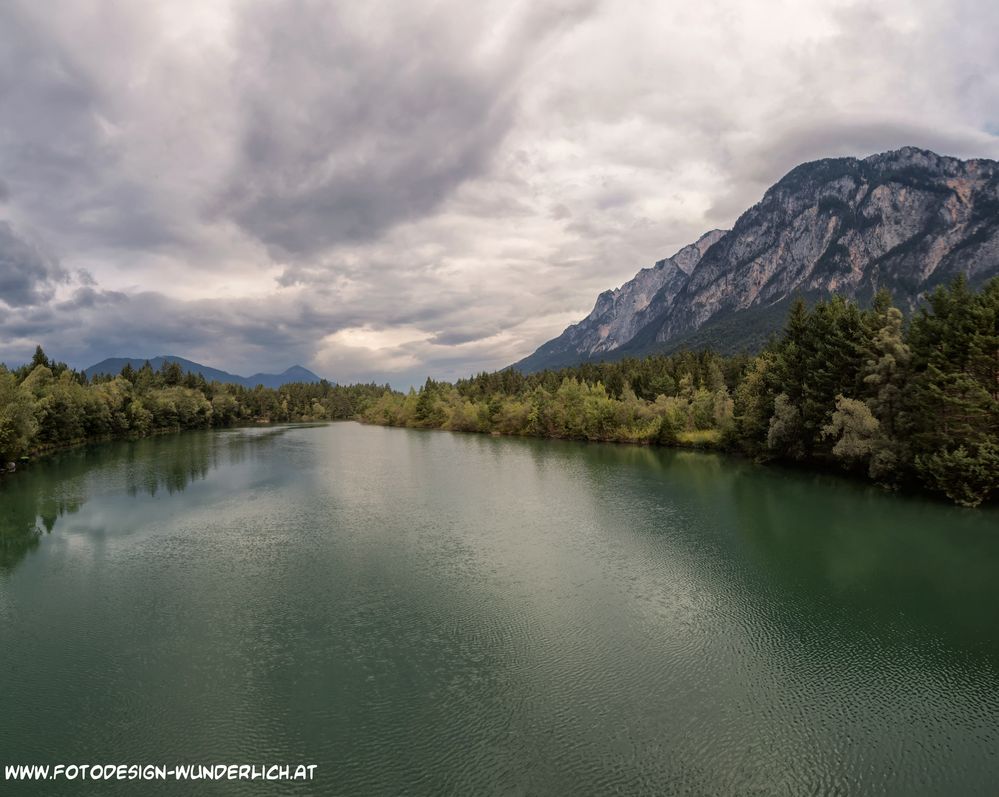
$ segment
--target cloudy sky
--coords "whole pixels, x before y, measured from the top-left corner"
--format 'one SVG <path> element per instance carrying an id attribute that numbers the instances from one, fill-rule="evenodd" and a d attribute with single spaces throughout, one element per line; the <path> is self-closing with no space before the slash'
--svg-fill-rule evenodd
<path id="1" fill-rule="evenodd" d="M 335 2 L 314 0 L 0 1 L 0 361 L 23 362 L 40 342 L 51 354 L 81 368 L 107 356 L 176 354 L 243 374 L 301 363 L 337 381 L 378 379 L 403 387 L 428 375 L 447 378 L 509 365 L 589 311 L 597 294 L 715 227 L 727 227 L 793 164 L 823 156 L 868 154 L 911 144 L 958 156 L 999 157 L 999 6 L 985 0 L 882 0 L 878 3 L 795 0 L 596 0 Z"/>

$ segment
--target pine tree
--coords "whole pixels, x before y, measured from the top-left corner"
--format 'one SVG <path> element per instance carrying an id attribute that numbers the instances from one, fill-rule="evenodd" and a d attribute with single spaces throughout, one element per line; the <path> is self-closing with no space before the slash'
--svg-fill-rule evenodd
<path id="1" fill-rule="evenodd" d="M 999 488 L 999 469 L 995 453 L 999 450 L 999 408 L 996 360 L 999 356 L 999 331 L 996 326 L 999 301 L 999 280 L 994 280 L 978 295 L 972 294 L 962 276 L 949 287 L 941 287 L 930 297 L 929 306 L 913 320 L 910 337 L 913 365 L 917 373 L 906 401 L 907 418 L 916 472 L 929 488 L 943 492 L 960 503 L 973 505 L 985 499 Z"/>
<path id="2" fill-rule="evenodd" d="M 38 366 L 51 367 L 51 364 L 47 356 L 40 345 L 36 345 L 36 349 L 31 361 L 31 368 L 34 368 Z"/>

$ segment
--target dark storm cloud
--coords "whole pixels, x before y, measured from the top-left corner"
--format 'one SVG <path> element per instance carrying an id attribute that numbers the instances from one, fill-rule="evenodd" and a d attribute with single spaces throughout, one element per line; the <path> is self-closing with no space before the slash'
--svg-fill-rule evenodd
<path id="1" fill-rule="evenodd" d="M 113 355 L 150 356 L 165 353 L 211 351 L 214 341 L 236 340 L 238 345 L 229 349 L 229 357 L 236 360 L 242 352 L 256 352 L 258 356 L 270 348 L 279 349 L 282 358 L 298 353 L 305 354 L 302 344 L 309 321 L 308 313 L 296 313 L 293 306 L 269 307 L 267 303 L 246 303 L 241 306 L 219 301 L 180 301 L 152 292 L 127 294 L 84 287 L 75 291 L 70 299 L 55 304 L 53 313 L 44 314 L 22 311 L 9 313 L 0 319 L 0 340 L 24 342 L 7 344 L 0 353 L 0 360 L 16 361 L 24 359 L 30 340 L 44 335 L 44 344 L 64 358 L 82 367 Z"/>
<path id="2" fill-rule="evenodd" d="M 0 138 L 0 155 L 7 191 L 15 195 L 20 206 L 58 227 L 70 216 L 84 216 L 101 182 L 101 174 L 114 167 L 114 153 L 102 145 L 98 122 L 103 110 L 99 86 L 88 76 L 85 70 L 40 21 L 32 18 L 19 2 L 0 3 L 0 110 L 3 114 L 4 130 Z"/>
<path id="3" fill-rule="evenodd" d="M 11 198 L 61 252 L 100 249 L 150 250 L 189 243 L 192 233 L 164 190 L 164 180 L 175 166 L 142 160 L 147 153 L 136 151 L 143 125 L 155 123 L 148 108 L 158 96 L 162 105 L 169 102 L 168 87 L 143 85 L 157 76 L 140 59 L 148 43 L 149 29 L 140 7 L 79 6 L 57 0 L 45 5 L 17 0 L 0 3 L 0 109 L 4 122 L 0 140 L 1 200 Z M 170 153 L 168 148 L 160 145 L 160 158 Z"/>
<path id="4" fill-rule="evenodd" d="M 430 338 L 430 342 L 443 346 L 455 346 L 484 339 L 494 335 L 498 332 L 496 324 L 490 324 L 479 327 L 468 327 L 456 328 L 438 332 Z"/>
<path id="5" fill-rule="evenodd" d="M 291 364 L 311 361 L 317 344 L 316 329 L 327 334 L 364 325 L 369 316 L 360 308 L 314 296 L 236 302 L 221 300 L 180 301 L 153 291 L 130 294 L 84 286 L 75 289 L 68 298 L 42 307 L 19 306 L 0 316 L 0 361 L 19 362 L 29 357 L 36 341 L 41 341 L 61 358 L 83 367 L 111 355 L 152 356 L 163 353 L 178 354 L 248 372 L 263 368 L 282 370 Z M 431 319 L 447 319 L 454 311 L 454 299 L 446 296 L 428 303 L 385 296 L 380 308 L 386 327 L 407 326 Z M 447 345 L 479 338 L 483 335 L 466 331 L 465 341 L 450 340 Z M 224 345 L 227 359 L 221 362 L 217 351 Z M 344 376 L 331 370 L 326 374 L 336 378 Z"/>
<path id="6" fill-rule="evenodd" d="M 50 204 L 43 214 L 58 216 L 67 204 L 71 206 L 97 182 L 96 173 L 104 166 L 96 140 L 93 120 L 97 105 L 96 88 L 53 40 L 23 13 L 19 3 L 0 3 L 0 109 L 3 115 L 4 129 L 0 139 L 0 156 L 5 176 L 5 197 L 15 186 L 18 202 L 30 206 L 47 197 Z"/>
<path id="7" fill-rule="evenodd" d="M 491 15 L 476 12 L 474 3 L 465 7 L 420 5 L 403 11 L 378 3 L 352 6 L 295 0 L 254 4 L 241 21 L 237 47 L 240 53 L 234 84 L 244 121 L 240 153 L 216 211 L 234 218 L 245 231 L 286 255 L 310 254 L 339 243 L 370 240 L 392 225 L 429 214 L 461 183 L 482 173 L 515 120 L 515 84 L 536 48 L 555 30 L 586 11 L 590 3 L 556 4 L 557 12 L 532 12 L 516 20 L 501 51 L 488 52 Z M 401 11 L 404 24 L 384 24 Z"/>
<path id="8" fill-rule="evenodd" d="M 0 302 L 10 307 L 35 306 L 53 297 L 56 283 L 67 281 L 67 274 L 52 258 L 41 251 L 38 247 L 17 235 L 9 223 L 0 220 Z"/>

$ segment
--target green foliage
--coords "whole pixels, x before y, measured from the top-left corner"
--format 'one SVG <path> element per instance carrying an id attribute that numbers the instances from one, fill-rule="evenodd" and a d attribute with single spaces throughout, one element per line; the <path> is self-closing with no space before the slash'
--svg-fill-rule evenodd
<path id="1" fill-rule="evenodd" d="M 430 380 L 421 389 L 406 396 L 388 390 L 368 407 L 362 416 L 366 422 L 387 425 L 597 441 L 614 441 L 676 445 L 681 433 L 706 432 L 695 436 L 699 446 L 707 440 L 717 443 L 721 430 L 733 427 L 732 403 L 720 369 L 704 376 L 720 386 L 713 392 L 704 387 L 695 388 L 689 374 L 681 380 L 681 395 L 659 394 L 654 401 L 644 400 L 623 380 L 616 396 L 600 380 L 592 383 L 577 378 L 569 368 L 556 383 L 549 372 L 535 379 L 517 375 L 511 378 L 488 373 L 453 386 Z M 483 389 L 484 384 L 495 384 L 500 390 L 490 394 Z M 512 396 L 502 391 L 519 388 Z"/>
<path id="2" fill-rule="evenodd" d="M 830 422 L 823 427 L 823 436 L 836 440 L 831 453 L 838 459 L 849 465 L 868 462 L 878 446 L 880 435 L 880 425 L 868 406 L 863 401 L 847 398 L 841 395 L 837 397 L 836 408 L 832 414 Z"/>
<path id="3" fill-rule="evenodd" d="M 970 507 L 977 506 L 988 499 L 999 490 L 999 446 L 992 442 L 985 442 L 972 449 L 960 445 L 953 450 L 943 449 L 929 455 L 918 455 L 916 461 L 918 470 L 925 481 L 930 487 L 944 493 L 956 503 Z"/>
<path id="4" fill-rule="evenodd" d="M 765 451 L 771 417 L 774 411 L 774 397 L 770 388 L 772 382 L 776 359 L 773 353 L 766 351 L 751 362 L 735 391 L 733 406 L 734 424 L 734 439 L 737 447 L 755 457 L 762 457 Z"/>
<path id="5" fill-rule="evenodd" d="M 802 422 L 802 414 L 799 408 L 786 393 L 780 393 L 774 399 L 774 412 L 769 422 L 766 441 L 766 446 L 773 454 L 785 458 L 799 460 L 804 458 L 805 454 L 804 443 L 806 435 Z"/>
<path id="6" fill-rule="evenodd" d="M 15 376 L 0 366 L 0 467 L 4 467 L 5 463 L 16 460 L 27 453 L 36 430 L 33 408 L 33 399 L 29 392 L 18 385 Z"/>
<path id="7" fill-rule="evenodd" d="M 200 374 L 184 373 L 176 363 L 168 363 L 157 373 L 147 363 L 139 370 L 127 365 L 117 377 L 99 376 L 89 382 L 85 375 L 50 359 L 39 346 L 30 363 L 12 372 L 0 365 L 0 467 L 23 456 L 98 439 L 146 435 L 173 430 L 226 426 L 263 421 L 306 421 L 354 418 L 382 395 L 387 388 L 374 385 L 339 386 L 323 381 L 316 384 L 288 384 L 276 390 L 260 387 L 250 390 L 241 386 L 208 382 Z"/>

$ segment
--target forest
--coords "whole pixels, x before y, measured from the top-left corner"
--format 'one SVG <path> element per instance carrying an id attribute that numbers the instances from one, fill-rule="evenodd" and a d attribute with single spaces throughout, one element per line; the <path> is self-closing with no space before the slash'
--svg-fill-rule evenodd
<path id="1" fill-rule="evenodd" d="M 88 378 L 84 374 L 52 360 L 38 347 L 31 362 L 13 370 L 0 364 L 0 465 L 9 470 L 8 465 L 53 450 L 87 442 L 128 437 L 141 437 L 171 431 L 266 422 L 321 421 L 355 418 L 367 403 L 382 395 L 389 387 L 370 384 L 342 386 L 327 382 L 287 384 L 276 390 L 260 386 L 251 389 L 238 385 L 206 381 L 202 375 L 184 372 L 177 363 L 167 363 L 156 372 L 147 363 L 138 370 L 127 365 L 119 375 Z"/>
<path id="2" fill-rule="evenodd" d="M 363 420 L 373 424 L 571 439 L 701 447 L 742 453 L 762 462 L 775 461 L 847 471 L 891 489 L 925 489 L 965 506 L 976 506 L 999 496 L 999 278 L 974 291 L 961 276 L 951 284 L 938 287 L 908 320 L 882 290 L 867 309 L 838 296 L 810 307 L 800 300 L 792 305 L 783 330 L 756 355 L 721 356 L 706 350 L 590 364 L 526 375 L 510 369 L 448 383 L 428 379 L 421 388 L 404 394 L 388 390 L 360 412 Z"/>

